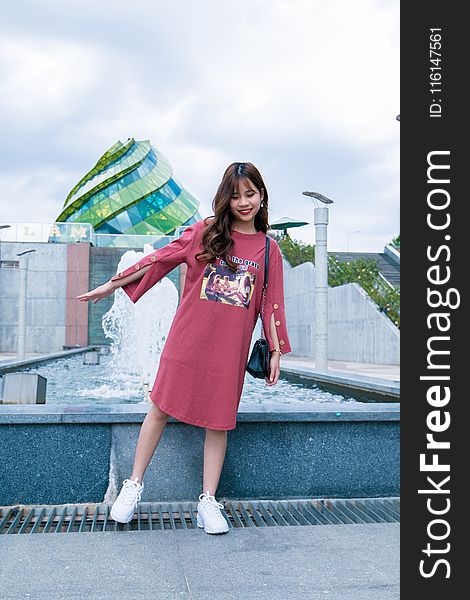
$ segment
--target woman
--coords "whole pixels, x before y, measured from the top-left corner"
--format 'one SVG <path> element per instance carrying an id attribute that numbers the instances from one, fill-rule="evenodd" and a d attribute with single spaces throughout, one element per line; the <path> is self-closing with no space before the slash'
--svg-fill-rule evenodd
<path id="1" fill-rule="evenodd" d="M 131 478 L 124 480 L 122 489 L 111 510 L 111 518 L 125 523 L 131 520 L 144 487 L 143 476 L 158 444 L 169 416 L 186 423 L 205 428 L 203 491 L 199 496 L 197 523 L 208 533 L 226 533 L 229 525 L 219 509 L 224 506 L 214 499 L 226 452 L 227 430 L 234 429 L 244 381 L 252 336 L 261 307 L 266 237 L 268 226 L 268 194 L 260 173 L 252 163 L 233 163 L 226 170 L 212 203 L 214 215 L 190 225 L 179 238 L 148 255 L 98 288 L 77 297 L 80 301 L 98 301 L 121 287 L 133 303 L 179 264 L 186 262 L 187 268 L 184 290 L 160 358 L 160 364 L 150 396 L 152 405 L 141 427 Z M 266 380 L 267 385 L 275 385 L 280 377 L 280 356 L 291 351 L 285 320 L 282 257 L 278 244 L 270 239 L 269 268 L 262 326 L 271 351 L 270 376 Z M 251 298 L 232 297 L 229 302 L 222 293 L 214 293 L 214 287 L 229 274 L 235 281 L 247 276 L 247 270 L 253 287 Z"/>

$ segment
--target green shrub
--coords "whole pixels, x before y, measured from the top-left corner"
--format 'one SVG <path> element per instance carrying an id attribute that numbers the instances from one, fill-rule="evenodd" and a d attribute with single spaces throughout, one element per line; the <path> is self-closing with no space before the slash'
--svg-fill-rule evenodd
<path id="1" fill-rule="evenodd" d="M 385 313 L 397 327 L 400 327 L 400 294 L 399 290 L 384 280 L 379 273 L 378 262 L 374 259 L 365 259 L 359 258 L 356 260 L 348 262 L 341 262 L 335 257 L 329 254 L 328 284 L 333 287 L 347 283 L 358 283 L 375 303 L 378 307 L 380 311 Z"/>
<path id="2" fill-rule="evenodd" d="M 398 327 L 400 327 L 400 291 L 383 280 L 379 273 L 378 262 L 373 259 L 359 259 L 348 262 L 341 262 L 329 253 L 328 262 L 328 285 L 332 287 L 349 283 L 358 283 L 386 316 Z M 294 267 L 305 262 L 315 263 L 315 245 L 305 243 L 282 235 L 270 233 L 280 246 L 283 255 L 290 264 Z M 399 235 L 393 240 L 392 244 L 399 249 L 400 239 Z"/>
<path id="3" fill-rule="evenodd" d="M 400 251 L 400 234 L 398 234 L 390 243 L 393 247 L 399 251 Z"/>

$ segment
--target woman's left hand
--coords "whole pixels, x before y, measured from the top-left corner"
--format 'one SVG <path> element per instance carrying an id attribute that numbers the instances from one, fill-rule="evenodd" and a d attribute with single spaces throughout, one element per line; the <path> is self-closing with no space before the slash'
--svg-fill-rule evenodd
<path id="1" fill-rule="evenodd" d="M 279 378 L 280 374 L 280 356 L 279 352 L 272 352 L 270 362 L 270 374 L 269 379 L 265 377 L 265 381 L 268 386 L 271 386 L 276 384 Z"/>

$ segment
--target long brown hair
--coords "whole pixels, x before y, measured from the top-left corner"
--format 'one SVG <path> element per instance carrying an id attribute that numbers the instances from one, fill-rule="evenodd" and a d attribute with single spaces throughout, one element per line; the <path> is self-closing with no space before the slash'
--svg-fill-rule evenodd
<path id="1" fill-rule="evenodd" d="M 201 242 L 205 251 L 195 255 L 196 260 L 211 262 L 218 256 L 222 257 L 230 268 L 235 271 L 238 267 L 229 257 L 234 244 L 231 234 L 232 225 L 234 220 L 230 207 L 232 193 L 237 189 L 238 182 L 243 179 L 248 179 L 260 191 L 264 189 L 263 204 L 255 216 L 254 223 L 256 230 L 266 233 L 269 229 L 268 216 L 268 193 L 262 177 L 257 168 L 251 162 L 236 162 L 229 165 L 225 171 L 223 177 L 212 202 L 212 208 L 214 215 L 205 219 L 206 227 L 203 233 Z M 212 218 L 211 222 L 207 225 L 207 219 Z"/>

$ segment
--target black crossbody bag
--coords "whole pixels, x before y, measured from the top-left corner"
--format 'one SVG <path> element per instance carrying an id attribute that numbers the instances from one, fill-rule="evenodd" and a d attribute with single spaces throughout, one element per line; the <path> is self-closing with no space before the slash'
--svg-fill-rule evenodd
<path id="1" fill-rule="evenodd" d="M 256 341 L 254 345 L 246 367 L 246 371 L 256 378 L 262 378 L 269 377 L 270 373 L 270 363 L 271 353 L 269 349 L 269 341 L 264 337 L 263 322 L 261 325 L 261 337 Z M 261 314 L 262 319 L 264 320 L 264 308 L 266 289 L 268 282 L 269 252 L 270 237 L 266 234 L 265 261 L 265 265 Z"/>

